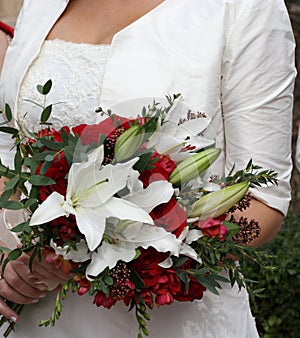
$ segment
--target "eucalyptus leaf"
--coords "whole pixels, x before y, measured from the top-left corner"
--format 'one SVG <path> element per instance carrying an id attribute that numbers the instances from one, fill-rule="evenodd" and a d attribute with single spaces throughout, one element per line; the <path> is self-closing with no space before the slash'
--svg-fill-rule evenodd
<path id="1" fill-rule="evenodd" d="M 5 183 L 5 187 L 4 189 L 5 191 L 13 189 L 18 183 L 20 178 L 19 176 L 16 176 L 9 181 Z"/>
<path id="2" fill-rule="evenodd" d="M 55 184 L 56 182 L 50 178 L 44 176 L 36 175 L 32 175 L 34 176 L 30 176 L 29 181 L 32 184 L 38 186 L 43 186 Z"/>
<path id="3" fill-rule="evenodd" d="M 5 114 L 8 121 L 11 121 L 12 119 L 12 112 L 10 107 L 6 102 L 5 107 Z"/>
<path id="4" fill-rule="evenodd" d="M 52 80 L 50 79 L 44 84 L 43 89 L 43 95 L 47 95 L 51 90 L 52 86 Z"/>
<path id="5" fill-rule="evenodd" d="M 41 115 L 40 121 L 42 124 L 46 123 L 50 116 L 52 111 L 52 104 L 48 106 L 43 110 L 43 111 Z"/>
<path id="6" fill-rule="evenodd" d="M 15 201 L 10 200 L 6 201 L 0 202 L 0 207 L 5 209 L 14 210 L 19 210 L 24 208 L 24 207 L 23 203 L 19 202 L 20 201 Z"/>
<path id="7" fill-rule="evenodd" d="M 17 248 L 9 252 L 8 256 L 7 257 L 8 260 L 10 261 L 15 260 L 21 256 L 22 254 L 22 249 Z"/>
<path id="8" fill-rule="evenodd" d="M 15 128 L 11 127 L 2 126 L 1 128 L 0 126 L 0 131 L 6 133 L 14 135 L 17 135 L 19 132 L 19 130 Z"/>

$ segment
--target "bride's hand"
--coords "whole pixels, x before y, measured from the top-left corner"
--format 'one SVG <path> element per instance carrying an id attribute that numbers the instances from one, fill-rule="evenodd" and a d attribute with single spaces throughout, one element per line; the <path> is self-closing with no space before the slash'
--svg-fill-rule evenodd
<path id="1" fill-rule="evenodd" d="M 39 284 L 39 280 L 31 273 L 28 265 L 24 264 L 21 258 L 17 260 L 9 262 L 6 266 L 4 273 L 0 278 L 0 314 L 5 316 L 5 317 L 14 321 L 17 321 L 19 317 L 18 314 L 11 309 L 9 307 L 5 302 L 4 299 L 20 304 L 29 304 L 37 302 L 42 298 L 46 296 L 45 289 L 46 291 L 46 285 L 42 284 Z"/>
<path id="2" fill-rule="evenodd" d="M 41 262 L 34 260 L 33 266 L 32 267 L 32 271 L 33 275 L 39 282 L 48 281 L 52 284 L 56 284 L 63 283 L 70 278 L 70 275 L 63 272 L 62 270 L 51 263 L 47 263 L 43 257 Z M 27 266 L 29 266 L 30 255 L 24 254 L 20 257 L 20 260 Z"/>

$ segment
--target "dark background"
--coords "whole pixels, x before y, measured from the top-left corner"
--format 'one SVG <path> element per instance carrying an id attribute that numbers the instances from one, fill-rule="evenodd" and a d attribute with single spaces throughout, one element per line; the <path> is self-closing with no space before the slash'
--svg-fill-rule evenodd
<path id="1" fill-rule="evenodd" d="M 297 45 L 296 50 L 296 66 L 299 71 L 300 65 L 300 0 L 286 0 L 286 2 L 291 19 L 294 31 L 296 41 Z M 299 123 L 300 123 L 300 76 L 298 76 L 296 80 L 295 90 L 294 95 L 295 99 L 294 110 L 294 116 L 293 139 L 293 154 L 295 154 L 295 149 Z M 300 173 L 294 167 L 292 178 L 292 201 L 290 206 L 290 210 L 300 212 Z"/>

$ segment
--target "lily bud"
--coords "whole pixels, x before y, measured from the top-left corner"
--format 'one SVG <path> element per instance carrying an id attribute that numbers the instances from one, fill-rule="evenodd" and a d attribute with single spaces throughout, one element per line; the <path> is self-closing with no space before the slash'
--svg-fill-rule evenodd
<path id="1" fill-rule="evenodd" d="M 120 162 L 125 160 L 131 158 L 141 146 L 143 144 L 144 138 L 144 134 L 145 134 L 144 130 L 141 126 L 137 125 L 134 125 L 127 130 L 118 138 L 116 143 L 115 146 L 115 154 L 114 159 L 116 162 Z"/>
<path id="2" fill-rule="evenodd" d="M 239 201 L 247 192 L 249 188 L 250 184 L 249 182 L 242 182 L 225 188 L 208 194 L 204 196 L 194 203 L 188 215 L 189 218 L 193 218 L 198 217 L 202 220 L 209 218 L 214 218 L 219 216 L 223 214 L 227 211 Z"/>
<path id="3" fill-rule="evenodd" d="M 216 148 L 212 148 L 203 151 L 199 153 L 195 154 L 184 160 L 180 163 L 178 165 L 171 174 L 169 178 L 169 182 L 173 184 L 174 186 L 178 186 L 183 183 L 187 182 L 198 177 L 202 173 L 211 166 L 211 165 L 218 157 L 221 151 L 220 149 Z"/>

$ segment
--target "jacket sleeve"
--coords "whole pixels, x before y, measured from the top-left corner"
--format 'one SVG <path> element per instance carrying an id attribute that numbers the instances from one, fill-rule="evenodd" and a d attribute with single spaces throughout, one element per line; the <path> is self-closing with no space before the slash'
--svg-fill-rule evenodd
<path id="1" fill-rule="evenodd" d="M 294 79 L 296 74 L 294 63 L 294 54 L 295 44 L 289 18 L 283 0 L 252 0 L 250 1 L 241 1 L 243 7 L 238 14 L 236 21 L 229 35 L 224 54 L 222 74 L 222 101 L 226 148 L 226 171 L 228 172 L 234 164 L 236 169 L 244 168 L 251 157 L 256 165 L 260 165 L 265 169 L 273 169 L 278 173 L 279 185 L 252 191 L 254 197 L 285 214 L 287 213 L 290 197 L 290 179 L 292 167 L 291 154 L 291 134 Z"/>

